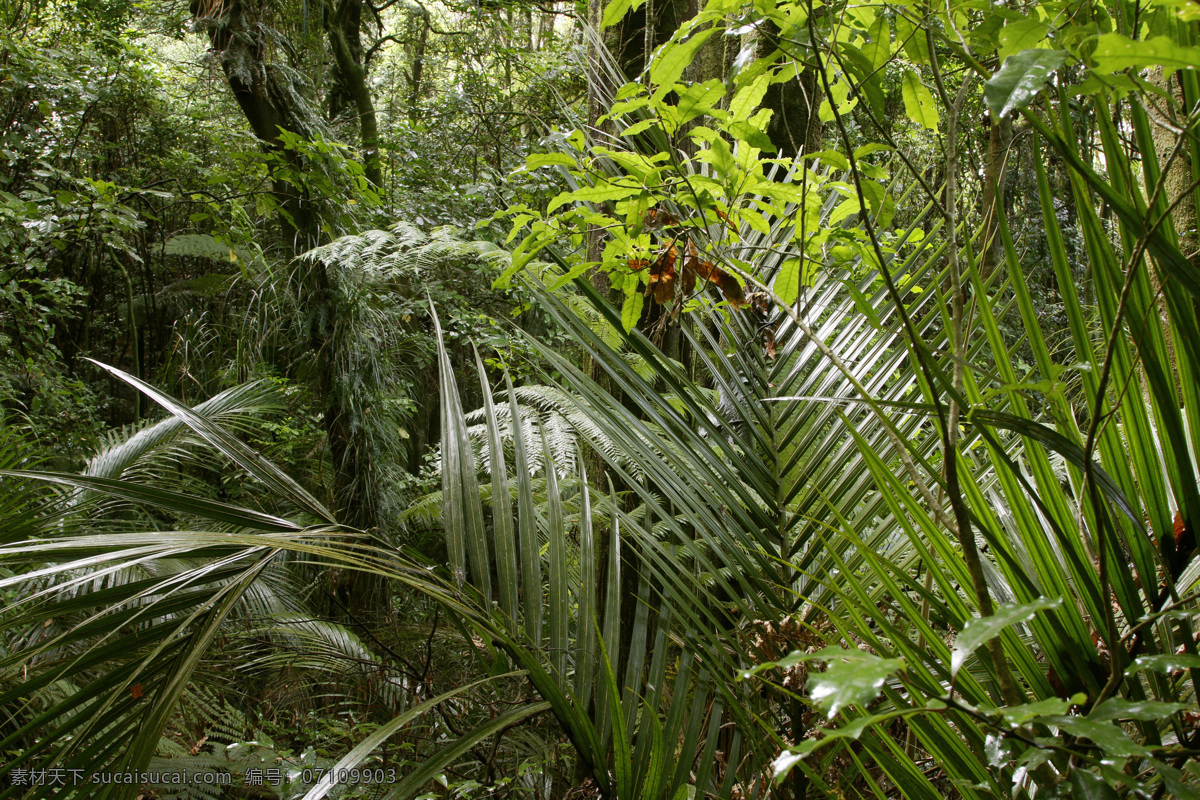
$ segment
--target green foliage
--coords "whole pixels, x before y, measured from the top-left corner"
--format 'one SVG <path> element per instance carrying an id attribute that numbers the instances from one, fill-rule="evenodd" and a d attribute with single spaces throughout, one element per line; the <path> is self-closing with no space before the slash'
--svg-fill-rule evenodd
<path id="1" fill-rule="evenodd" d="M 30 40 L 3 42 L 0 207 L 0 593 L 1 758 L 13 767 L 141 768 L 174 763 L 214 769 L 399 764 L 397 795 L 564 795 L 573 773 L 609 797 L 890 796 L 1195 796 L 1196 545 L 1200 347 L 1194 253 L 1198 43 L 1186 3 L 927 7 L 714 0 L 669 31 L 645 31 L 644 71 L 627 86 L 586 29 L 596 126 L 533 141 L 535 121 L 576 124 L 543 98 L 579 89 L 579 68 L 554 62 L 574 44 L 522 11 L 392 7 L 361 24 L 382 124 L 377 182 L 347 143 L 367 134 L 326 82 L 324 40 L 303 6 L 247 3 L 264 14 L 244 41 L 180 37 L 176 20 L 69 2 L 21 19 Z M 283 124 L 277 136 L 232 129 L 248 109 L 186 72 L 209 44 L 225 82 L 261 83 Z M 795 158 L 776 149 L 795 88 L 823 127 Z M 507 251 L 460 238 L 478 218 L 501 222 Z M 610 28 L 664 9 L 613 1 L 598 16 Z M 279 794 L 314 798 L 343 791 L 290 778 Z M 198 13 L 205 32 L 234 22 Z M 143 395 L 170 415 L 150 422 Z M 152 17 L 177 38 L 149 36 Z"/>

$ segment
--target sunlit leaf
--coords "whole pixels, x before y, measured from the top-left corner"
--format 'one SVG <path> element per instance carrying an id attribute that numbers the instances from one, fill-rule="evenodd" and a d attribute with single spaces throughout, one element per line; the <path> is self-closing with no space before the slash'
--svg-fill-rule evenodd
<path id="1" fill-rule="evenodd" d="M 1066 55 L 1065 51 L 1042 49 L 1029 49 L 1016 54 L 1005 60 L 1002 68 L 985 83 L 984 93 L 986 101 L 995 119 L 1001 119 L 1014 110 L 1020 110 L 1029 105 L 1041 90 L 1052 74 L 1065 64 Z"/>
<path id="2" fill-rule="evenodd" d="M 902 95 L 907 116 L 923 128 L 936 132 L 938 131 L 938 111 L 932 93 L 921 81 L 916 71 L 906 69 L 902 84 Z"/>
<path id="3" fill-rule="evenodd" d="M 1003 605 L 996 608 L 991 616 L 970 620 L 956 638 L 951 658 L 951 674 L 956 675 L 969 655 L 985 643 L 998 636 L 1008 627 L 1030 621 L 1038 611 L 1055 608 L 1062 605 L 1062 599 L 1042 598 L 1031 603 L 1016 605 Z"/>

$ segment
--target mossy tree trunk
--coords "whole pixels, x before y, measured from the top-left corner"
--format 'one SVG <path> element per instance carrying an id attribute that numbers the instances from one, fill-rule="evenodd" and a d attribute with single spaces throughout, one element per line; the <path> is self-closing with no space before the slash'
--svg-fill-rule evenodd
<path id="1" fill-rule="evenodd" d="M 279 154 L 284 165 L 273 184 L 284 251 L 295 258 L 318 244 L 319 221 L 315 206 L 300 188 L 299 177 L 307 167 L 301 153 L 284 145 L 283 134 L 293 134 L 309 140 L 320 126 L 319 118 L 285 71 L 273 66 L 270 38 L 258 22 L 263 10 L 247 0 L 226 0 L 216 3 L 193 0 L 192 7 L 196 27 L 207 32 L 213 52 L 218 55 L 233 96 L 265 151 Z M 361 491 L 363 472 L 370 469 L 370 455 L 350 432 L 344 397 L 338 388 L 337 341 L 336 331 L 338 312 L 332 278 L 324 264 L 314 263 L 307 267 L 301 289 L 306 316 L 312 320 L 306 345 L 316 356 L 314 383 L 317 396 L 324 404 L 323 419 L 333 471 L 337 514 L 342 523 L 365 531 L 377 525 L 373 506 Z M 376 620 L 390 615 L 390 594 L 377 577 L 365 575 L 334 576 L 333 589 L 340 611 L 358 620 Z"/>
<path id="2" fill-rule="evenodd" d="M 337 117 L 347 105 L 353 105 L 358 120 L 365 177 L 376 187 L 382 187 L 382 174 L 377 116 L 368 83 L 361 38 L 363 0 L 325 0 L 323 21 L 336 69 L 336 85 L 329 94 L 331 116 Z"/>

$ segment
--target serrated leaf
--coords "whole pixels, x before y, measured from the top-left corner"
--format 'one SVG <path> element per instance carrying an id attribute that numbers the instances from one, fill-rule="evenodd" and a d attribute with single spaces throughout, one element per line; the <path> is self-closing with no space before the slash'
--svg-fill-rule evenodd
<path id="1" fill-rule="evenodd" d="M 996 608 L 992 616 L 981 618 L 976 618 L 967 623 L 956 639 L 951 658 L 951 675 L 955 676 L 969 655 L 985 643 L 1000 635 L 1005 628 L 1029 621 L 1037 611 L 1059 607 L 1062 603 L 1061 599 L 1042 598 L 1030 603 L 1017 605 L 1002 605 Z"/>
<path id="2" fill-rule="evenodd" d="M 902 95 L 907 116 L 915 123 L 928 130 L 937 132 L 939 123 L 937 106 L 929 89 L 923 84 L 915 71 L 906 69 L 902 84 Z"/>
<path id="3" fill-rule="evenodd" d="M 1066 55 L 1064 51 L 1044 49 L 1029 49 L 1016 54 L 1005 60 L 1002 68 L 985 83 L 984 91 L 986 101 L 995 118 L 999 120 L 1011 112 L 1025 108 L 1037 95 L 1053 73 L 1065 64 Z"/>

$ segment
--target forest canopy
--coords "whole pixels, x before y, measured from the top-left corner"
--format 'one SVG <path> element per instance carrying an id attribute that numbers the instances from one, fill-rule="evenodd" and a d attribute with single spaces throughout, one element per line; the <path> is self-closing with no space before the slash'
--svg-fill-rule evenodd
<path id="1" fill-rule="evenodd" d="M 770 798 L 1200 798 L 1199 579 L 1200 325 L 1200 11 L 1188 0 L 1115 1 L 533 0 L 0 0 L 0 798 L 487 798 L 675 800 Z"/>

